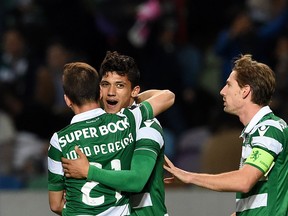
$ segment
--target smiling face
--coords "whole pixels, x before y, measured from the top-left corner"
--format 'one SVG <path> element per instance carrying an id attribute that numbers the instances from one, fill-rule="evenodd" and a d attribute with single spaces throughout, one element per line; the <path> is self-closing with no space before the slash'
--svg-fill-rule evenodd
<path id="1" fill-rule="evenodd" d="M 246 90 L 240 87 L 236 79 L 236 71 L 232 71 L 226 82 L 226 84 L 222 89 L 220 92 L 220 93 L 223 97 L 224 105 L 224 111 L 228 113 L 238 115 L 238 112 L 243 105 L 243 90 L 246 91 Z"/>
<path id="2" fill-rule="evenodd" d="M 140 90 L 140 86 L 137 86 L 132 89 L 131 84 L 132 83 L 128 80 L 127 76 L 121 76 L 114 72 L 107 72 L 102 78 L 100 85 L 102 96 L 102 101 L 104 108 L 107 113 L 114 113 L 118 112 L 122 108 L 130 106 L 134 101 L 134 99 L 138 94 Z"/>

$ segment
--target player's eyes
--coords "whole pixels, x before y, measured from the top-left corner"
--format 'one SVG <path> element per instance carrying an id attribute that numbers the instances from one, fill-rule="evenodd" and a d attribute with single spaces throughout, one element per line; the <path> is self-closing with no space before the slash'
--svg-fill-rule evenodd
<path id="1" fill-rule="evenodd" d="M 103 87 L 103 88 L 108 87 L 108 83 L 100 83 L 100 86 Z"/>
<path id="2" fill-rule="evenodd" d="M 125 85 L 123 84 L 117 84 L 116 87 L 121 89 L 125 87 Z"/>

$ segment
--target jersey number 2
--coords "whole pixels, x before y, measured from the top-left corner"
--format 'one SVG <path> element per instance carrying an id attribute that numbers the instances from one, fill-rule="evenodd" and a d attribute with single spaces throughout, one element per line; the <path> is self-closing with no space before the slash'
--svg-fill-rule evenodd
<path id="1" fill-rule="evenodd" d="M 97 197 L 90 197 L 90 193 L 92 189 L 96 187 L 99 183 L 99 182 L 92 181 L 90 182 L 86 182 L 81 189 L 82 195 L 82 200 L 86 205 L 93 206 L 98 206 L 102 205 L 105 201 L 105 199 L 104 195 Z M 111 166 L 113 170 L 121 170 L 121 163 L 119 159 L 115 159 L 111 161 Z M 115 202 L 119 202 L 118 201 L 122 196 L 120 193 L 120 192 L 115 191 L 115 197 L 117 201 Z M 94 162 L 90 162 L 90 164 L 102 169 L 102 165 L 98 163 Z"/>

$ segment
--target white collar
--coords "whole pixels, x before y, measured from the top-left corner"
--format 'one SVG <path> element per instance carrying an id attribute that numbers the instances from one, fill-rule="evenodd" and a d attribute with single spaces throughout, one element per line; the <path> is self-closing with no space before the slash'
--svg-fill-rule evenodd
<path id="1" fill-rule="evenodd" d="M 75 115 L 72 119 L 70 124 L 71 124 L 82 121 L 87 120 L 93 118 L 94 118 L 103 114 L 106 113 L 102 108 L 97 108 L 92 110 L 91 110 Z"/>
<path id="2" fill-rule="evenodd" d="M 245 128 L 241 135 L 242 138 L 242 135 L 247 134 L 251 131 L 260 120 L 267 114 L 272 112 L 272 111 L 269 106 L 265 106 L 261 108 L 254 116 Z"/>

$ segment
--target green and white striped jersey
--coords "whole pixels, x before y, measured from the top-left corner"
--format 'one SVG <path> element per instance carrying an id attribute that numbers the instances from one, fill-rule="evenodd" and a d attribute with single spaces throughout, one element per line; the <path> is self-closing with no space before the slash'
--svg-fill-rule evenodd
<path id="1" fill-rule="evenodd" d="M 237 193 L 236 198 L 236 214 L 242 216 L 288 216 L 288 151 L 287 147 L 288 139 L 288 130 L 286 122 L 273 114 L 270 108 L 267 106 L 261 109 L 253 118 L 249 124 L 244 129 L 241 135 L 243 139 L 241 166 L 245 163 L 253 166 L 265 173 L 264 177 L 258 181 L 252 189 L 247 193 Z"/>
<path id="2" fill-rule="evenodd" d="M 123 169 L 128 170 L 130 167 L 131 159 L 135 148 L 136 132 L 139 128 L 142 122 L 153 117 L 153 112 L 150 104 L 145 102 L 139 105 L 126 109 L 122 109 L 118 114 L 107 114 L 101 109 L 97 109 L 82 113 L 74 116 L 70 124 L 52 136 L 48 153 L 48 189 L 51 191 L 57 191 L 66 190 L 66 203 L 61 215 L 67 216 L 84 215 L 114 216 L 125 215 L 129 215 L 129 196 L 97 182 L 90 182 L 85 179 L 81 179 L 65 178 L 61 162 L 61 157 L 72 159 L 76 159 L 77 155 L 74 149 L 76 144 L 87 157 L 90 163 L 100 168 L 111 170 L 119 170 Z"/>
<path id="3" fill-rule="evenodd" d="M 131 199 L 131 204 L 132 208 L 131 215 L 138 216 L 142 216 L 153 215 L 162 216 L 166 215 L 168 216 L 167 211 L 165 204 L 165 199 L 164 174 L 163 163 L 164 165 L 164 144 L 163 131 L 161 126 L 157 119 L 144 121 L 141 127 L 137 134 L 137 142 L 135 152 L 142 151 L 144 155 L 149 153 L 146 151 L 152 151 L 152 147 L 151 148 L 147 147 L 143 148 L 143 146 L 147 146 L 148 142 L 151 146 L 156 146 L 160 149 L 153 151 L 157 156 L 156 162 L 153 171 L 144 188 L 140 193 L 136 193 L 132 194 Z"/>

